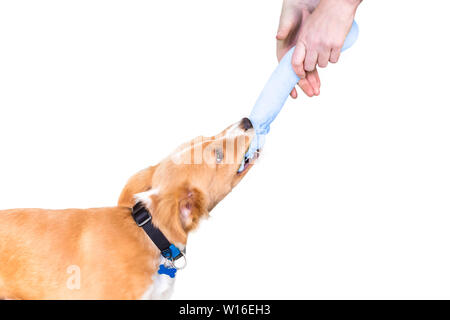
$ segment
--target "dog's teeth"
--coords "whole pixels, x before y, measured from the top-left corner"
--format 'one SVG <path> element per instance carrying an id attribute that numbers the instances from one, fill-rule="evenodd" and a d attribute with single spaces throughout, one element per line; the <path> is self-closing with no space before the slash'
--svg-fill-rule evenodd
<path id="1" fill-rule="evenodd" d="M 242 172 L 244 170 L 245 166 L 245 163 L 246 162 L 242 161 L 240 166 L 238 170 L 238 173 Z"/>

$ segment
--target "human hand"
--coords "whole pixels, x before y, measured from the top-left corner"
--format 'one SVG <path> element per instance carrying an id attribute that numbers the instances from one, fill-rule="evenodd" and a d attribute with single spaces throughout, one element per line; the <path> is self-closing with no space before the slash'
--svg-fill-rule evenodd
<path id="1" fill-rule="evenodd" d="M 361 0 L 321 0 L 320 2 L 312 0 L 284 0 L 283 6 L 277 38 L 277 54 L 279 61 L 290 48 L 296 46 L 293 56 L 292 62 L 294 70 L 301 79 L 299 85 L 308 96 L 317 95 L 320 93 L 320 79 L 317 72 L 316 65 L 320 67 L 326 67 L 329 61 L 333 63 L 338 61 L 341 49 L 343 44 L 352 24 L 356 10 Z M 295 89 L 290 93 L 293 98 L 297 98 L 297 93 Z M 312 14 L 308 13 L 313 10 Z"/>
<path id="2" fill-rule="evenodd" d="M 313 10 L 319 2 L 319 0 L 284 0 L 281 13 L 278 31 L 276 36 L 277 42 L 277 57 L 279 62 L 287 52 L 297 43 L 299 32 L 305 20 L 310 14 L 309 12 Z M 306 76 L 302 77 L 301 78 L 298 84 L 305 94 L 311 97 L 320 93 L 320 79 L 316 69 L 310 72 L 306 72 Z M 290 94 L 293 99 L 298 98 L 297 90 L 294 88 Z"/>
<path id="3" fill-rule="evenodd" d="M 356 10 L 361 0 L 321 0 L 317 7 L 301 26 L 299 35 L 296 44 L 296 49 L 294 50 L 292 62 L 294 70 L 299 77 L 304 78 L 308 72 L 315 70 L 317 65 L 322 68 L 326 67 L 329 62 L 335 63 L 338 61 L 341 49 L 352 24 Z"/>

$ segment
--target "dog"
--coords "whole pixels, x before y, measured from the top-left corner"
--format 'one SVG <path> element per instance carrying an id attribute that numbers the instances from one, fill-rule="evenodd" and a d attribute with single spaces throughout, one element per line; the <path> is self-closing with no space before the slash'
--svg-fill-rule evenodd
<path id="1" fill-rule="evenodd" d="M 131 177 L 122 191 L 117 206 L 100 208 L 55 210 L 37 209 L 14 209 L 0 211 L 0 299 L 167 299 L 172 292 L 176 272 L 180 267 L 175 264 L 185 261 L 184 251 L 189 233 L 197 227 L 201 219 L 208 217 L 209 213 L 242 179 L 253 165 L 253 161 L 246 161 L 243 172 L 238 171 L 255 133 L 250 121 L 246 117 L 215 136 L 207 138 L 200 137 L 182 145 L 158 164 L 143 170 Z M 161 249 L 160 239 L 166 240 L 170 247 Z"/>

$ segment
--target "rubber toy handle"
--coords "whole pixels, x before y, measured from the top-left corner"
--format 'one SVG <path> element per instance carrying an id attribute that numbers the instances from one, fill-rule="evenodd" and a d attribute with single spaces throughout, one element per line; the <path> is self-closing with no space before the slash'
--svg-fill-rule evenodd
<path id="1" fill-rule="evenodd" d="M 256 136 L 252 141 L 251 145 L 246 155 L 247 158 L 253 158 L 255 151 L 262 148 L 265 140 L 265 135 L 270 131 L 270 125 L 281 110 L 290 93 L 300 79 L 294 71 L 292 67 L 292 57 L 295 47 L 292 47 L 281 60 L 278 66 L 272 74 L 256 102 L 249 117 L 256 131 Z M 359 31 L 357 23 L 353 21 L 352 26 L 344 42 L 341 52 L 351 47 L 357 39 Z"/>

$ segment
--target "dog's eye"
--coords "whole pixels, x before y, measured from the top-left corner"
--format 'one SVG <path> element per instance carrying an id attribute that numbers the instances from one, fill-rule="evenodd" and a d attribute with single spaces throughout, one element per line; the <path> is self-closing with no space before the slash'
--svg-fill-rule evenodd
<path id="1" fill-rule="evenodd" d="M 216 149 L 215 151 L 216 159 L 216 163 L 221 163 L 223 159 L 223 153 L 222 149 Z"/>

